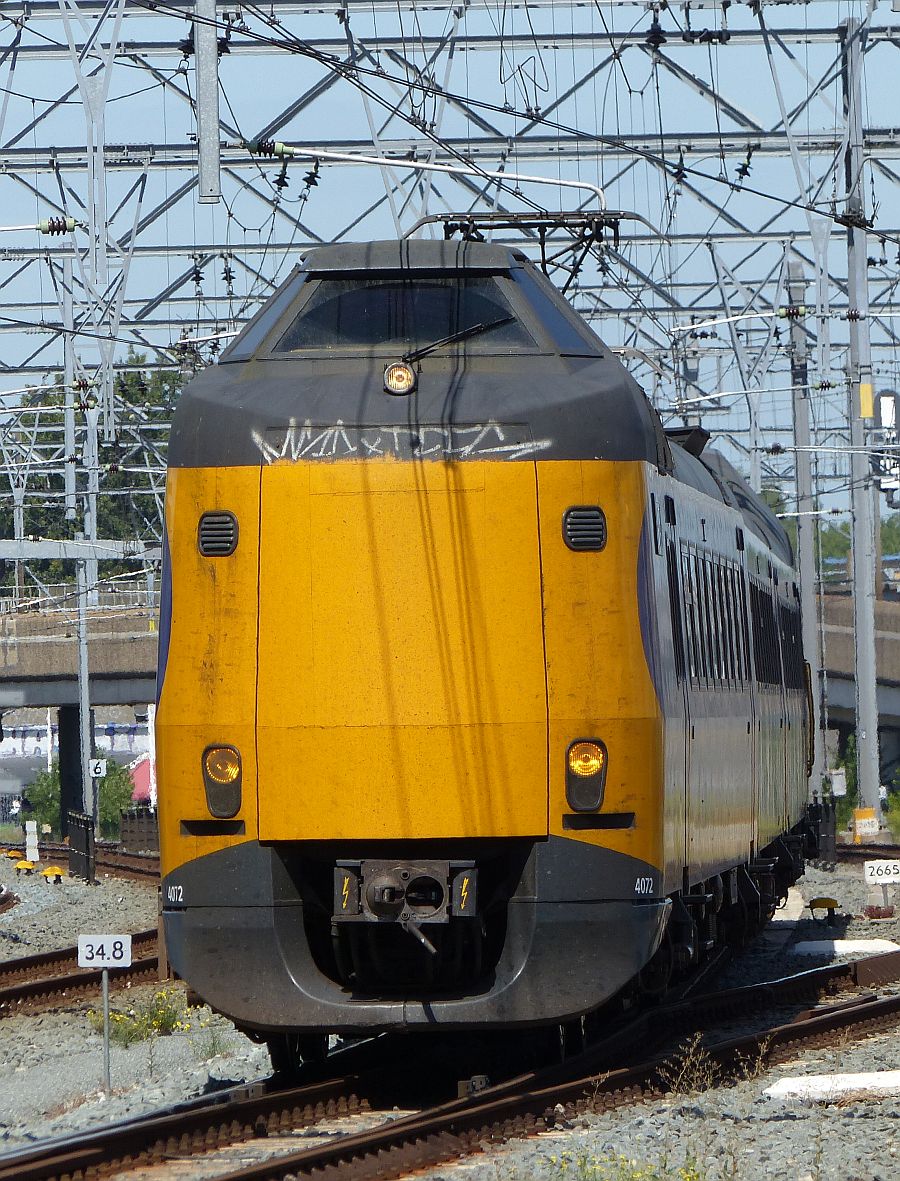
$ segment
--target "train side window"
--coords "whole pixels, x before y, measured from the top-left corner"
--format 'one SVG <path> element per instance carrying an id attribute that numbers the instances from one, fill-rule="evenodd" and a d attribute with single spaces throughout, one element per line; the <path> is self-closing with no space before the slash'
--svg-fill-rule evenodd
<path id="1" fill-rule="evenodd" d="M 685 654 L 684 631 L 682 620 L 681 597 L 679 585 L 677 557 L 675 547 L 671 541 L 666 542 L 666 557 L 671 621 L 676 677 L 679 682 L 683 682 L 685 675 Z"/>
<path id="2" fill-rule="evenodd" d="M 710 645 L 710 615 L 706 605 L 706 592 L 703 583 L 703 559 L 697 554 L 691 554 L 693 570 L 693 577 L 694 597 L 697 601 L 697 637 L 700 642 L 700 674 L 705 684 L 710 682 L 710 667 L 712 663 Z"/>
<path id="3" fill-rule="evenodd" d="M 735 688 L 741 684 L 741 674 L 739 662 L 738 631 L 738 625 L 730 566 L 726 565 L 722 570 L 723 590 L 728 618 L 730 659 L 731 665 L 732 678 Z"/>
<path id="4" fill-rule="evenodd" d="M 745 666 L 743 656 L 743 638 L 742 634 L 738 572 L 733 567 L 729 567 L 727 572 L 732 612 L 733 611 L 737 681 L 742 686 L 746 678 Z"/>
<path id="5" fill-rule="evenodd" d="M 666 495 L 664 499 L 665 522 L 669 525 L 675 526 L 676 522 L 676 514 L 675 505 L 673 497 Z"/>
<path id="6" fill-rule="evenodd" d="M 707 631 L 709 639 L 711 660 L 711 676 L 716 682 L 721 682 L 723 678 L 723 667 L 721 643 L 721 632 L 715 584 L 715 576 L 713 563 L 708 557 L 704 557 L 702 561 L 707 607 L 707 614 L 708 624 Z"/>
<path id="7" fill-rule="evenodd" d="M 712 574 L 715 594 L 717 615 L 720 633 L 721 669 L 723 685 L 730 685 L 733 679 L 731 667 L 730 648 L 726 604 L 723 592 L 722 567 L 718 560 L 714 560 L 712 564 Z"/>
<path id="8" fill-rule="evenodd" d="M 740 615 L 740 633 L 743 667 L 745 671 L 745 680 L 749 683 L 752 677 L 750 657 L 750 644 L 747 597 L 747 581 L 742 569 L 738 569 L 736 573 L 737 596 Z"/>
<path id="9" fill-rule="evenodd" d="M 757 682 L 777 686 L 781 678 L 777 631 L 775 622 L 774 607 L 771 593 L 751 580 L 751 611 L 753 627 L 753 640 Z"/>
<path id="10" fill-rule="evenodd" d="M 716 593 L 721 631 L 721 642 L 723 662 L 723 680 L 729 687 L 733 687 L 733 673 L 727 604 L 724 587 L 723 567 L 721 561 L 716 561 L 713 568 L 716 586 Z"/>
<path id="11" fill-rule="evenodd" d="M 685 599 L 685 617 L 688 634 L 688 652 L 690 667 L 690 674 L 692 681 L 699 681 L 700 675 L 700 659 L 696 613 L 697 609 L 696 594 L 693 582 L 691 556 L 689 552 L 682 551 L 682 562 L 683 584 Z"/>

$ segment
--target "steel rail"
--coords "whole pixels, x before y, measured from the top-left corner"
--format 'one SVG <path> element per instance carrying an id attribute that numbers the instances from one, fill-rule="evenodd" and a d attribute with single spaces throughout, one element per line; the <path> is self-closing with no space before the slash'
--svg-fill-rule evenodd
<path id="1" fill-rule="evenodd" d="M 81 969 L 74 973 L 55 975 L 28 981 L 0 989 L 0 1018 L 11 1016 L 21 1012 L 58 1006 L 62 1002 L 71 1003 L 72 999 L 100 991 L 103 969 Z M 108 968 L 110 988 L 116 988 L 158 979 L 159 965 L 157 955 L 135 959 L 130 967 Z"/>
<path id="2" fill-rule="evenodd" d="M 56 951 L 38 954 L 0 962 L 0 988 L 24 981 L 37 980 L 46 980 L 71 974 L 77 967 L 77 947 L 68 947 Z M 133 953 L 138 956 L 155 954 L 157 944 L 157 929 L 148 929 L 132 934 L 132 945 Z"/>
<path id="3" fill-rule="evenodd" d="M 260 1138 L 292 1128 L 309 1126 L 329 1117 L 353 1114 L 367 1109 L 367 1102 L 356 1095 L 354 1078 L 342 1077 L 284 1091 L 265 1093 L 261 1084 L 238 1089 L 236 1098 L 207 1100 L 196 1106 L 99 1130 L 62 1143 L 56 1142 L 0 1159 L 0 1181 L 44 1181 L 52 1177 L 94 1175 L 185 1155 L 211 1146 Z"/>

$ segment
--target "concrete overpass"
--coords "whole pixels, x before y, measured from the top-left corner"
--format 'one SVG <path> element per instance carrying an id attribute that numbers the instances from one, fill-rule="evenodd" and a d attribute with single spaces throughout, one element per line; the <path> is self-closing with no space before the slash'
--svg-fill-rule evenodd
<path id="1" fill-rule="evenodd" d="M 26 707 L 78 706 L 78 622 L 77 601 L 73 592 L 70 600 L 61 598 L 48 607 L 31 610 L 0 610 L 0 711 Z M 101 592 L 99 605 L 87 609 L 90 698 L 92 705 L 138 705 L 154 702 L 157 647 L 157 610 L 147 603 L 146 596 L 129 592 Z"/>

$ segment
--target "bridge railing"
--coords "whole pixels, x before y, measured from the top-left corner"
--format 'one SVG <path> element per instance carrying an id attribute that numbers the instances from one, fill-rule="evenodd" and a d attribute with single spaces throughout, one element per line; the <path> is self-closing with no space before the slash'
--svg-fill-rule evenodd
<path id="1" fill-rule="evenodd" d="M 74 609 L 78 607 L 75 583 L 51 584 L 42 590 L 35 588 L 25 591 L 8 588 L 0 588 L 0 616 L 26 611 L 43 612 L 59 609 Z M 114 584 L 100 584 L 97 590 L 96 603 L 101 607 L 139 608 L 158 611 L 160 598 L 158 589 L 150 593 L 145 586 L 118 586 Z"/>

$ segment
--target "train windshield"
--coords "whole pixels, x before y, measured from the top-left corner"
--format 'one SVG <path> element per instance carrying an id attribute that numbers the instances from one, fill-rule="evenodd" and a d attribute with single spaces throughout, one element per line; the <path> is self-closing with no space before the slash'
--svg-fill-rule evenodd
<path id="1" fill-rule="evenodd" d="M 371 349 L 414 350 L 446 341 L 444 348 L 478 352 L 493 352 L 536 347 L 532 338 L 515 317 L 496 280 L 490 276 L 460 277 L 443 275 L 412 280 L 395 277 L 325 277 L 319 280 L 298 316 L 276 346 L 275 352 L 318 350 Z"/>

